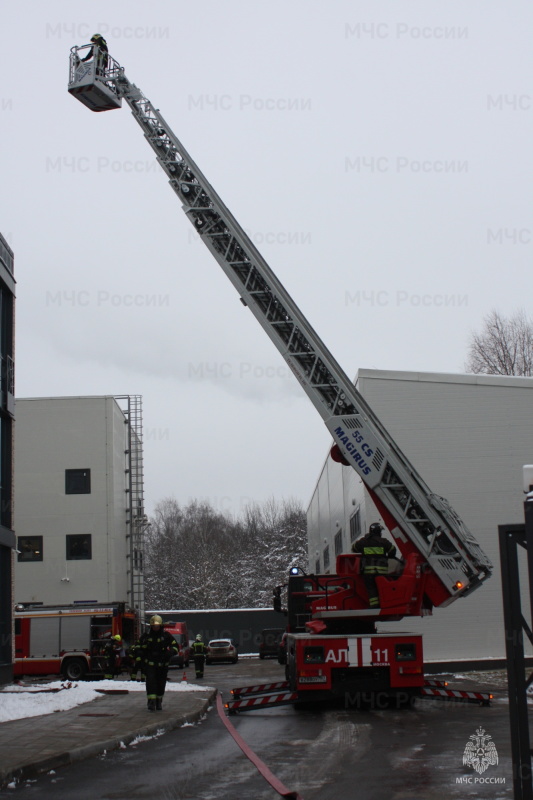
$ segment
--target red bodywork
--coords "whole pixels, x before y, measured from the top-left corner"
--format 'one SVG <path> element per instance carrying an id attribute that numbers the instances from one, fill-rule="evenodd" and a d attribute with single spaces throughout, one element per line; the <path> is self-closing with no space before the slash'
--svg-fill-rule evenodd
<path id="1" fill-rule="evenodd" d="M 28 607 L 15 611 L 15 660 L 13 671 L 14 676 L 31 675 L 68 675 L 75 661 L 76 675 L 103 671 L 103 650 L 111 635 L 120 634 L 128 647 L 138 638 L 140 631 L 138 615 L 134 612 L 126 609 L 123 604 L 86 606 L 46 607 L 42 606 Z"/>
<path id="2" fill-rule="evenodd" d="M 313 635 L 288 633 L 287 637 L 288 653 L 288 674 L 291 691 L 297 691 L 301 697 L 308 693 L 318 694 L 325 691 L 329 696 L 344 696 L 346 692 L 383 692 L 387 694 L 402 692 L 418 693 L 424 682 L 422 639 L 421 635 L 404 633 L 392 633 L 345 635 Z"/>

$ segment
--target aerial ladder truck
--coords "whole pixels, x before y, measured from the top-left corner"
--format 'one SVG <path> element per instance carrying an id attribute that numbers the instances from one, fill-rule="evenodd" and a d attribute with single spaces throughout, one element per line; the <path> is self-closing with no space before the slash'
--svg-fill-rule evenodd
<path id="1" fill-rule="evenodd" d="M 444 607 L 476 590 L 491 575 L 492 565 L 471 532 L 446 500 L 431 491 L 326 347 L 249 238 L 159 112 L 139 88 L 128 79 L 123 68 L 109 55 L 103 67 L 96 45 L 71 48 L 68 92 L 94 112 L 118 109 L 126 101 L 192 225 L 236 289 L 244 306 L 249 308 L 275 345 L 321 416 L 333 439 L 331 455 L 336 461 L 353 468 L 365 486 L 401 555 L 396 575 L 378 577 L 379 608 L 370 608 L 361 573 L 361 556 L 349 554 L 338 555 L 335 575 L 296 575 L 288 581 L 288 673 L 291 690 L 305 696 L 340 694 L 351 688 L 382 685 L 394 690 L 416 690 L 423 682 L 422 644 L 420 635 L 377 633 L 376 622 L 430 614 L 433 607 Z M 81 60 L 91 46 L 93 59 Z"/>

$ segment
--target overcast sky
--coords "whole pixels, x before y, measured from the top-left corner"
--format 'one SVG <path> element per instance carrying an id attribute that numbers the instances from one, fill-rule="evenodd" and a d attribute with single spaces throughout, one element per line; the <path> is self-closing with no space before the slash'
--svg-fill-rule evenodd
<path id="1" fill-rule="evenodd" d="M 493 307 L 508 315 L 524 306 L 530 311 L 533 222 L 531 216 L 533 91 L 531 87 L 533 6 L 525 1 L 359 2 L 303 0 L 168 2 L 37 0 L 3 5 L 0 102 L 0 229 L 15 252 L 17 288 L 16 368 L 17 396 L 141 394 L 144 400 L 146 501 L 149 512 L 162 497 L 206 498 L 217 508 L 237 512 L 249 500 L 294 496 L 307 505 L 329 444 L 327 430 L 278 353 L 193 230 L 128 109 L 95 115 L 67 93 L 69 49 L 99 31 L 107 39 L 110 53 L 161 112 L 351 378 L 359 368 L 463 372 L 469 335 Z"/>

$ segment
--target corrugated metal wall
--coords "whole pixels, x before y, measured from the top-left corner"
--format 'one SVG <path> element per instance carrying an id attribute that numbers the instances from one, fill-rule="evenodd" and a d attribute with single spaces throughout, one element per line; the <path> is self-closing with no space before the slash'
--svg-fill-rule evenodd
<path id="1" fill-rule="evenodd" d="M 372 408 L 433 491 L 447 498 L 474 534 L 495 565 L 494 576 L 472 595 L 445 609 L 436 609 L 433 616 L 422 620 L 410 618 L 399 623 L 404 629 L 423 632 L 426 660 L 477 659 L 503 658 L 505 654 L 497 530 L 499 523 L 523 523 L 522 465 L 533 462 L 533 379 L 486 376 L 453 375 L 361 370 L 356 384 Z M 345 520 L 353 513 L 354 503 L 363 502 L 363 524 L 370 522 L 377 516 L 360 485 L 347 483 L 343 473 L 354 472 L 328 461 L 311 501 L 308 519 L 310 562 L 314 570 L 314 555 L 318 542 L 327 537 L 332 549 L 335 524 L 339 517 Z M 344 513 L 326 504 L 326 498 L 337 497 L 341 492 Z M 524 570 L 523 587 L 524 602 L 529 602 Z"/>

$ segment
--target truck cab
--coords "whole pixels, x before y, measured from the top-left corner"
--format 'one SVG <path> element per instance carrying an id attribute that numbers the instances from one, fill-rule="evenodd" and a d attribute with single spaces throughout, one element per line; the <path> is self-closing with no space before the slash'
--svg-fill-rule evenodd
<path id="1" fill-rule="evenodd" d="M 189 666 L 190 657 L 189 636 L 186 622 L 178 622 L 170 621 L 164 623 L 164 629 L 172 635 L 178 646 L 179 650 L 178 655 L 172 656 L 170 667 L 177 667 L 181 669 Z"/>

